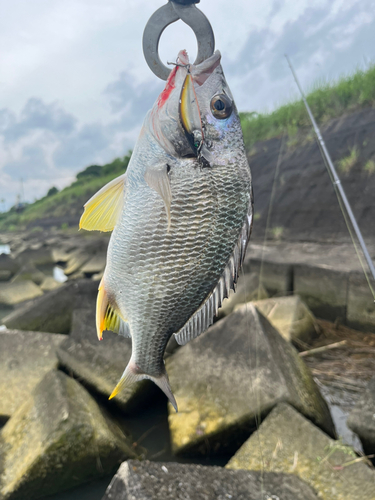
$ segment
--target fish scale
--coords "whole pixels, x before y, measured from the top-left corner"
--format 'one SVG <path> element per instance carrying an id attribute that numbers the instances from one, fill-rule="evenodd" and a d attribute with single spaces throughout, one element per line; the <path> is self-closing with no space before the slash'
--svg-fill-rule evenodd
<path id="1" fill-rule="evenodd" d="M 139 200 L 139 188 L 133 194 L 130 187 L 125 204 L 122 219 L 114 231 L 113 239 L 129 242 L 123 247 L 109 245 L 108 257 L 111 266 L 108 270 L 108 277 L 114 268 L 119 279 L 127 282 L 126 291 L 116 298 L 117 304 L 125 310 L 132 331 L 134 360 L 140 370 L 154 376 L 160 375 L 163 366 L 162 353 L 171 334 L 177 332 L 186 322 L 216 285 L 234 249 L 234 245 L 243 225 L 243 220 L 247 211 L 249 194 L 242 199 L 238 196 L 239 192 L 249 193 L 249 179 L 241 177 L 241 166 L 237 164 L 226 167 L 212 165 L 207 173 L 195 160 L 188 160 L 183 165 L 172 169 L 170 173 L 172 193 L 171 220 L 171 231 L 166 235 L 166 217 L 163 203 L 156 197 L 147 192 L 144 199 Z M 136 269 L 136 279 L 132 284 L 128 279 L 128 269 Z M 155 300 L 155 286 L 159 297 Z M 160 346 L 156 351 L 151 346 Z"/>
<path id="2" fill-rule="evenodd" d="M 164 351 L 170 336 L 175 334 L 178 342 L 183 344 L 202 333 L 212 322 L 223 300 L 234 288 L 250 234 L 252 221 L 252 201 L 251 176 L 245 151 L 239 117 L 221 68 L 219 51 L 198 66 L 177 63 L 176 69 L 172 71 L 162 99 L 158 99 L 146 118 L 126 173 L 103 188 L 86 205 L 81 221 L 81 228 L 113 230 L 108 249 L 106 270 L 99 288 L 97 307 L 97 326 L 99 339 L 103 330 L 110 329 L 132 338 L 132 356 L 111 398 L 126 384 L 150 377 L 164 392 L 177 410 L 176 403 L 170 388 L 163 360 Z M 213 105 L 219 101 L 218 110 Z M 188 57 L 183 53 L 183 61 Z"/>

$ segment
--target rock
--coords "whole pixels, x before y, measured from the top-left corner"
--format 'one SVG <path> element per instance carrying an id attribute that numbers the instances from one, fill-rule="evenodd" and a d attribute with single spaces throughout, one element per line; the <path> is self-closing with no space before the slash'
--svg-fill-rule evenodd
<path id="1" fill-rule="evenodd" d="M 108 243 L 107 239 L 100 238 L 98 239 L 86 241 L 84 245 L 78 248 L 71 253 L 70 252 L 66 267 L 64 271 L 67 276 L 73 275 L 79 271 L 82 272 L 81 268 L 87 263 L 88 264 L 91 260 L 90 268 L 95 267 L 93 274 L 101 270 L 101 266 L 98 270 L 98 265 L 103 263 L 103 256 L 105 256 Z M 93 258 L 98 256 L 98 260 Z"/>
<path id="2" fill-rule="evenodd" d="M 273 410 L 260 427 L 243 445 L 229 462 L 226 467 L 230 469 L 244 469 L 292 474 L 296 475 L 314 488 L 320 498 L 324 500 L 373 500 L 375 496 L 375 472 L 363 462 L 353 462 L 357 457 L 351 448 L 343 445 L 338 441 L 333 440 L 290 406 L 282 402 Z"/>
<path id="3" fill-rule="evenodd" d="M 375 332 L 375 303 L 369 286 L 363 273 L 358 273 L 352 272 L 349 277 L 348 295 L 347 304 L 347 323 L 354 328 L 367 331 Z M 374 290 L 375 288 L 375 283 L 373 279 L 371 284 Z"/>
<path id="4" fill-rule="evenodd" d="M 9 270 L 5 270 L 7 269 L 1 270 L 0 268 L 0 282 L 3 281 L 9 281 L 12 275 L 12 272 Z"/>
<path id="5" fill-rule="evenodd" d="M 39 270 L 32 264 L 28 263 L 20 269 L 20 271 L 16 274 L 12 280 L 12 283 L 22 282 L 26 280 L 32 281 L 39 286 L 44 281 L 46 277 L 44 273 Z"/>
<path id="6" fill-rule="evenodd" d="M 117 473 L 112 480 L 102 500 L 225 500 L 229 499 L 238 500 L 265 500 L 269 499 L 294 500 L 317 500 L 317 496 L 307 484 L 292 475 L 228 470 L 218 467 L 213 467 L 191 464 L 167 463 L 158 463 L 146 461 L 139 462 L 130 460 L 121 465 Z"/>
<path id="7" fill-rule="evenodd" d="M 367 455 L 375 454 L 375 376 L 368 384 L 365 391 L 364 391 L 356 405 L 349 415 L 347 422 L 348 427 L 359 436 L 364 450 Z"/>
<path id="8" fill-rule="evenodd" d="M 56 280 L 51 276 L 46 276 L 42 283 L 40 287 L 43 292 L 47 292 L 55 289 L 60 287 L 62 284 L 62 283 Z"/>
<path id="9" fill-rule="evenodd" d="M 294 267 L 294 293 L 300 296 L 307 305 L 316 316 L 333 321 L 339 319 L 345 323 L 346 311 L 348 287 L 349 273 L 336 270 L 325 267 L 311 266 L 304 264 L 296 264 Z"/>
<path id="10" fill-rule="evenodd" d="M 254 302 L 255 306 L 281 334 L 288 343 L 292 341 L 297 344 L 301 345 L 301 341 L 309 344 L 316 332 L 316 322 L 312 313 L 297 294 L 294 296 L 272 298 Z"/>
<path id="11" fill-rule="evenodd" d="M 41 266 L 43 267 L 52 266 L 54 262 L 51 249 L 47 246 L 41 246 L 43 247 L 34 248 L 28 247 L 20 252 L 16 252 L 16 259 L 19 264 L 23 266 L 30 263 L 37 267 Z"/>
<path id="12" fill-rule="evenodd" d="M 52 258 L 55 264 L 64 264 L 68 261 L 69 257 L 69 253 L 65 248 L 61 247 L 56 247 L 52 248 Z"/>
<path id="13" fill-rule="evenodd" d="M 45 374 L 52 369 L 57 368 L 58 362 L 55 352 L 57 348 L 66 337 L 63 335 L 12 330 L 0 331 L 0 418 L 11 416 L 15 411 L 27 398 L 36 385 L 40 382 Z"/>
<path id="14" fill-rule="evenodd" d="M 106 254 L 102 253 L 104 254 L 98 254 L 92 257 L 89 261 L 85 263 L 81 269 L 81 272 L 87 277 L 91 277 L 96 274 L 102 273 L 104 270 L 106 263 Z"/>
<path id="15" fill-rule="evenodd" d="M 94 478 L 111 473 L 118 463 L 127 458 L 136 458 L 129 441 L 109 417 L 105 415 L 94 400 L 78 382 L 61 372 L 51 371 L 43 379 L 34 390 L 30 396 L 8 421 L 2 430 L 0 437 L 0 454 L 2 458 L 2 472 L 0 478 L 0 497 L 4 500 L 30 500 L 65 490 Z"/>
<path id="16" fill-rule="evenodd" d="M 240 275 L 237 286 L 236 292 L 230 291 L 229 297 L 223 301 L 223 305 L 219 310 L 219 317 L 226 316 L 232 312 L 236 306 L 256 300 L 260 300 L 268 298 L 268 294 L 263 285 L 259 283 L 259 275 L 255 273 Z"/>
<path id="17" fill-rule="evenodd" d="M 0 284 L 0 304 L 11 306 L 21 302 L 35 298 L 43 294 L 42 290 L 32 281 L 28 280 L 12 283 L 4 283 Z"/>
<path id="18" fill-rule="evenodd" d="M 69 333 L 71 327 L 71 323 L 73 310 L 86 301 L 94 304 L 96 300 L 98 283 L 85 279 L 87 280 L 70 281 L 66 282 L 60 287 L 47 293 L 40 297 L 21 306 L 10 314 L 3 318 L 3 323 L 10 329 L 29 330 L 56 333 Z"/>
<path id="19" fill-rule="evenodd" d="M 255 427 L 257 418 L 265 416 L 280 401 L 288 402 L 333 436 L 334 428 L 328 408 L 319 391 L 308 369 L 295 350 L 250 303 L 213 325 L 206 333 L 175 352 L 166 362 L 171 386 L 177 401 L 179 413 L 170 410 L 169 421 L 173 453 L 181 455 L 234 452 Z"/>
<path id="20" fill-rule="evenodd" d="M 108 398 L 117 384 L 131 356 L 131 340 L 108 331 L 103 333 L 103 340 L 99 342 L 97 338 L 95 323 L 95 309 L 89 308 L 75 310 L 73 314 L 72 331 L 69 337 L 58 347 L 57 354 L 60 364 L 80 379 L 86 385 L 100 394 Z M 151 381 L 145 381 L 127 386 L 111 402 L 119 406 L 123 411 L 130 412 L 147 400 L 154 394 L 162 394 Z"/>
<path id="21" fill-rule="evenodd" d="M 254 273 L 260 276 L 262 286 L 268 291 L 273 294 L 287 295 L 293 291 L 293 266 L 289 263 L 268 261 L 265 255 L 263 259 L 246 259 L 243 266 L 244 273 Z"/>
<path id="22" fill-rule="evenodd" d="M 0 271 L 1 281 L 6 281 L 19 270 L 20 266 L 18 262 L 12 257 L 8 254 L 0 254 Z"/>

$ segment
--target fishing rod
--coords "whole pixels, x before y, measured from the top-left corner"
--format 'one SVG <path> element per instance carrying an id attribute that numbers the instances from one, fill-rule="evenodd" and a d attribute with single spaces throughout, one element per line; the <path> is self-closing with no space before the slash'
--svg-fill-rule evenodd
<path id="1" fill-rule="evenodd" d="M 338 191 L 344 205 L 361 247 L 373 279 L 375 280 L 375 268 L 363 237 L 344 190 L 328 151 L 318 126 L 315 120 L 299 81 L 289 58 L 287 54 L 285 54 L 286 59 L 298 88 L 305 106 L 319 143 L 323 157 L 330 171 L 332 177 L 331 178 L 334 188 Z"/>

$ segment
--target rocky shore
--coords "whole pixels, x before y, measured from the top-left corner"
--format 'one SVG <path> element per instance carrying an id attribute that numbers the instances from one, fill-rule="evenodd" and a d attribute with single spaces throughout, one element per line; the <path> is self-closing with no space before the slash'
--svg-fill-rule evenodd
<path id="1" fill-rule="evenodd" d="M 2 243 L 10 246 L 10 254 L 0 254 L 0 410 L 0 500 L 38 499 L 69 490 L 73 496 L 76 487 L 102 477 L 113 477 L 102 500 L 191 499 L 232 499 L 335 500 L 375 500 L 375 470 L 371 462 L 375 453 L 375 384 L 371 379 L 375 372 L 375 314 L 355 265 L 346 265 L 351 259 L 350 247 L 315 247 L 309 262 L 307 246 L 279 244 L 263 248 L 252 243 L 236 293 L 225 302 L 218 320 L 204 334 L 180 349 L 172 340 L 167 350 L 166 367 L 180 411 L 176 413 L 155 385 L 146 381 L 125 389 L 116 399 L 107 401 L 130 357 L 131 341 L 106 331 L 100 344 L 96 339 L 94 314 L 97 289 L 105 264 L 108 236 L 64 231 L 33 232 L 3 236 Z M 166 434 L 162 436 L 148 418 L 154 407 L 164 407 L 161 417 Z M 153 432 L 170 454 L 152 452 L 144 445 Z M 52 277 L 56 265 L 66 277 L 65 283 Z M 130 434 L 135 420 L 139 425 L 136 436 Z M 337 417 L 338 408 L 345 417 L 343 425 Z"/>

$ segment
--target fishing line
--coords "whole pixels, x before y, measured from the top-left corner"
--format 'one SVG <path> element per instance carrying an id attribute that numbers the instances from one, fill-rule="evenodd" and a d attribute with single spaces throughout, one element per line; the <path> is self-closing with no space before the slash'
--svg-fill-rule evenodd
<path id="1" fill-rule="evenodd" d="M 283 153 L 285 144 L 285 140 L 286 134 L 284 129 L 279 151 L 278 158 L 274 174 L 273 182 L 271 192 L 270 201 L 268 209 L 264 238 L 262 248 L 261 259 L 261 263 L 259 276 L 258 295 L 258 300 L 262 299 L 261 298 L 261 290 L 260 285 L 262 284 L 264 261 L 264 255 L 267 239 L 268 232 L 270 223 L 273 205 L 274 198 L 276 190 L 275 188 L 277 179 L 278 179 L 279 171 L 282 160 Z"/>
<path id="2" fill-rule="evenodd" d="M 333 184 L 335 193 L 348 231 L 356 253 L 369 288 L 375 303 L 375 291 L 371 283 L 370 277 L 360 252 L 355 238 L 350 220 L 346 211 L 330 170 L 326 159 L 321 146 L 315 134 L 314 133 L 315 140 L 318 145 L 324 163 L 329 176 Z"/>
<path id="3" fill-rule="evenodd" d="M 251 330 L 249 320 L 249 313 L 248 306 L 249 302 L 245 298 L 246 302 L 245 306 L 246 308 L 246 317 L 247 329 L 249 336 L 248 358 L 250 370 L 250 381 L 251 391 L 256 404 L 254 415 L 255 425 L 258 432 L 258 441 L 260 454 L 261 464 L 261 500 L 264 498 L 264 492 L 263 488 L 264 478 L 265 463 L 263 454 L 262 449 L 261 440 L 259 432 L 261 421 L 260 422 L 261 416 L 260 408 L 259 391 L 255 391 L 255 386 L 253 377 L 253 373 L 251 361 Z M 255 339 L 255 378 L 258 366 L 258 334 L 256 334 Z M 245 293 L 245 297 L 247 297 L 248 291 L 247 284 L 245 280 L 245 275 L 244 270 L 242 265 L 241 267 L 242 277 L 244 281 Z"/>
<path id="4" fill-rule="evenodd" d="M 250 371 L 250 380 L 251 390 L 255 404 L 255 410 L 254 415 L 255 425 L 258 432 L 257 436 L 259 448 L 261 467 L 261 500 L 264 496 L 264 488 L 263 490 L 264 481 L 265 461 L 262 449 L 261 437 L 259 431 L 260 430 L 261 418 L 260 398 L 259 387 L 256 391 L 253 375 L 253 370 L 255 378 L 259 367 L 258 344 L 258 332 L 255 336 L 255 365 L 254 370 L 252 369 L 251 356 L 251 336 L 252 334 L 249 321 L 248 301 L 246 299 L 246 316 L 247 328 L 249 335 L 248 359 Z M 276 166 L 273 181 L 271 192 L 270 202 L 268 210 L 266 226 L 261 258 L 261 264 L 258 283 L 258 300 L 260 300 L 260 287 L 262 283 L 263 264 L 264 256 L 264 251 L 267 239 L 268 227 L 270 223 L 275 190 L 276 183 L 278 176 L 284 149 L 285 139 L 285 131 L 284 131 L 281 142 Z M 241 267 L 241 271 L 245 289 L 245 297 L 248 297 L 248 287 L 245 278 L 243 267 Z"/>

